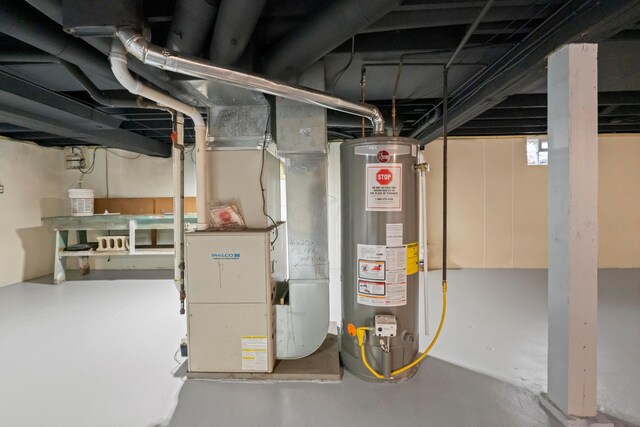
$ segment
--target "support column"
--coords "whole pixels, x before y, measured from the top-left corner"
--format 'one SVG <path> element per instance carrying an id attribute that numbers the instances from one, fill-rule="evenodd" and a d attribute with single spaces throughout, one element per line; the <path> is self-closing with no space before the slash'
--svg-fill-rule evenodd
<path id="1" fill-rule="evenodd" d="M 574 417 L 595 417 L 597 409 L 596 365 L 597 343 L 597 318 L 598 184 L 597 44 L 571 44 L 561 48 L 548 58 L 548 129 L 549 135 L 548 204 L 548 314 L 549 318 L 548 345 L 548 399 L 570 419 Z"/>

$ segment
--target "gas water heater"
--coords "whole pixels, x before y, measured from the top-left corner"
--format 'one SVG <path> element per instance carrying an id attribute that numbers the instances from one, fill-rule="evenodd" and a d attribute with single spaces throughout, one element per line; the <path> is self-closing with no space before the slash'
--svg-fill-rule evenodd
<path id="1" fill-rule="evenodd" d="M 419 147 L 417 140 L 397 137 L 369 137 L 346 142 L 341 145 L 342 260 L 342 313 L 341 358 L 346 370 L 363 379 L 377 381 L 396 381 L 410 378 L 417 371 L 417 365 L 408 366 L 416 359 L 418 348 L 418 291 L 419 235 L 418 186 L 419 174 L 416 170 Z"/>

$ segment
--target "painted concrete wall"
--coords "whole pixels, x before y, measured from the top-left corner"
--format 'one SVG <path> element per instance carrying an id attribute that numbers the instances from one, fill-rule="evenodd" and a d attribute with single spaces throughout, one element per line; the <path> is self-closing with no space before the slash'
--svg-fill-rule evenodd
<path id="1" fill-rule="evenodd" d="M 41 217 L 59 215 L 65 212 L 65 194 L 64 179 L 65 163 L 63 150 L 51 148 L 44 148 L 31 144 L 0 138 L 0 184 L 4 185 L 4 194 L 0 194 L 0 287 L 30 279 L 50 273 L 53 268 L 54 234 L 41 224 Z"/>
<path id="2" fill-rule="evenodd" d="M 448 265 L 452 268 L 547 268 L 547 166 L 527 166 L 525 151 L 526 137 L 505 137 L 501 138 L 455 138 L 449 141 L 449 230 Z M 599 268 L 640 268 L 640 135 L 601 135 L 599 139 Z M 442 142 L 434 142 L 426 147 L 427 160 L 431 166 L 428 201 L 429 205 L 429 269 L 441 268 L 442 222 Z"/>
<path id="3" fill-rule="evenodd" d="M 111 150 L 97 149 L 95 157 L 95 166 L 92 172 L 84 176 L 83 187 L 93 189 L 97 198 L 110 197 L 169 197 L 173 195 L 172 184 L 172 162 L 170 158 L 161 158 L 142 155 L 120 150 Z M 131 257 L 123 256 L 109 258 L 95 257 L 90 260 L 93 269 L 173 269 L 173 256 L 155 256 L 151 257 L 139 256 Z M 187 152 L 185 156 L 185 196 L 195 196 L 195 155 Z M 65 188 L 70 188 L 77 186 L 77 182 L 82 179 L 82 174 L 78 171 L 66 171 L 64 176 Z M 159 243 L 173 244 L 172 230 L 160 230 L 158 234 Z M 94 150 L 90 149 L 85 152 L 87 167 L 92 164 Z M 66 266 L 71 269 L 77 269 L 77 262 L 74 258 L 70 258 Z M 148 233 L 141 233 L 139 242 L 144 243 L 148 240 Z"/>
<path id="4" fill-rule="evenodd" d="M 94 190 L 96 197 L 170 197 L 172 193 L 172 159 L 140 155 L 120 150 L 109 149 L 109 151 L 98 149 L 95 156 L 96 165 L 92 173 L 85 175 L 83 188 L 90 188 Z M 185 196 L 195 196 L 195 153 L 186 153 L 185 158 Z M 78 171 L 66 171 L 65 176 L 65 184 L 68 188 L 74 186 L 81 178 L 82 174 Z M 94 150 L 90 149 L 85 152 L 88 167 L 92 162 Z"/>

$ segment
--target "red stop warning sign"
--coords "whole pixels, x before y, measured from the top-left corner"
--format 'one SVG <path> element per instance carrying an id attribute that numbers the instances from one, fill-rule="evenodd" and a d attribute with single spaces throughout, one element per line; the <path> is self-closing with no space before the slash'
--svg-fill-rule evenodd
<path id="1" fill-rule="evenodd" d="M 376 173 L 376 178 L 377 182 L 381 185 L 387 185 L 392 181 L 393 177 L 392 172 L 388 169 L 381 169 Z"/>

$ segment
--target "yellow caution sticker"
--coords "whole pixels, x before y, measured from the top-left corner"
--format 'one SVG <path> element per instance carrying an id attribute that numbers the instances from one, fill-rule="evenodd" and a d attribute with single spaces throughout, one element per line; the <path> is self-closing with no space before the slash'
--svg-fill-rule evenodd
<path id="1" fill-rule="evenodd" d="M 406 259 L 407 264 L 406 269 L 406 274 L 411 275 L 417 273 L 419 269 L 419 247 L 418 242 L 414 242 L 406 245 L 407 250 Z"/>

